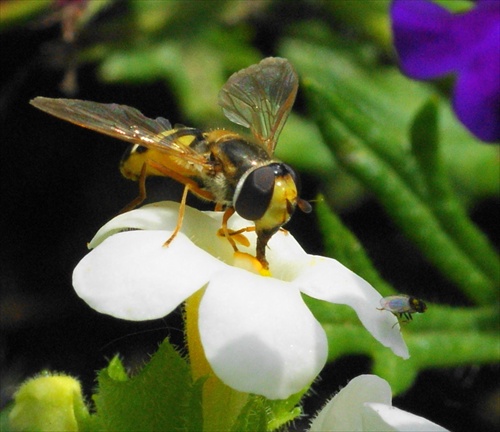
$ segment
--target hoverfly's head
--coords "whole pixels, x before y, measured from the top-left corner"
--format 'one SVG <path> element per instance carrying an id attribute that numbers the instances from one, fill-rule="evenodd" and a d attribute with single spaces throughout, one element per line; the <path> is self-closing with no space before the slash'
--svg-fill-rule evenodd
<path id="1" fill-rule="evenodd" d="M 236 212 L 245 219 L 255 222 L 257 234 L 261 231 L 270 231 L 275 232 L 290 219 L 297 206 L 303 211 L 307 213 L 311 212 L 311 206 L 307 201 L 299 197 L 300 189 L 300 180 L 298 175 L 289 165 L 279 162 L 274 162 L 269 164 L 256 167 L 247 171 L 240 179 L 236 187 L 233 202 Z"/>

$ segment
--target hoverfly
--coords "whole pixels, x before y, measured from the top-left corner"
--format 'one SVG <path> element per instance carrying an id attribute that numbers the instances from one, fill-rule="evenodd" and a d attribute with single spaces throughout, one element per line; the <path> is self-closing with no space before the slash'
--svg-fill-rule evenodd
<path id="1" fill-rule="evenodd" d="M 407 322 L 412 321 L 412 313 L 424 313 L 427 309 L 427 305 L 423 301 L 412 296 L 402 294 L 400 295 L 390 296 L 382 298 L 380 301 L 381 308 L 377 308 L 380 310 L 385 310 L 394 314 L 398 319 L 405 318 Z"/>
<path id="2" fill-rule="evenodd" d="M 256 257 L 264 269 L 269 269 L 266 257 L 266 246 L 271 237 L 289 220 L 297 206 L 304 212 L 311 212 L 311 205 L 299 196 L 300 190 L 299 177 L 293 169 L 273 156 L 279 135 L 292 108 L 298 88 L 298 77 L 288 60 L 280 58 L 266 58 L 259 63 L 233 74 L 220 91 L 218 101 L 225 115 L 229 120 L 250 130 L 254 140 L 247 140 L 237 133 L 224 129 L 205 131 L 190 127 L 180 126 L 172 127 L 169 121 L 161 117 L 154 119 L 147 118 L 135 108 L 114 104 L 103 104 L 89 101 L 38 97 L 32 100 L 31 104 L 45 112 L 78 125 L 131 143 L 120 164 L 121 172 L 125 177 L 139 181 L 139 196 L 131 203 L 134 208 L 146 198 L 145 178 L 152 175 L 168 176 L 185 185 L 180 207 L 177 227 L 164 245 L 169 244 L 175 237 L 181 227 L 188 190 L 202 199 L 214 202 L 217 210 L 225 209 L 221 231 L 230 242 L 234 250 L 238 250 L 227 223 L 232 214 L 236 212 L 245 219 L 254 222 L 255 227 L 246 228 L 242 231 L 255 230 L 257 236 Z"/>

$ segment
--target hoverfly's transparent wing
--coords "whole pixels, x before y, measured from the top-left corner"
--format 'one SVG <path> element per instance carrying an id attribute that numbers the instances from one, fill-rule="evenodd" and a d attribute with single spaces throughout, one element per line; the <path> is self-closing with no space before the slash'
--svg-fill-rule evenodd
<path id="1" fill-rule="evenodd" d="M 298 88 L 298 77 L 291 64 L 286 59 L 273 57 L 262 60 L 258 65 L 253 65 L 232 75 L 220 91 L 218 102 L 227 118 L 231 121 L 244 127 L 249 128 L 256 139 L 272 154 L 281 131 L 292 108 Z"/>
<path id="2" fill-rule="evenodd" d="M 178 134 L 165 134 L 165 132 L 172 129 L 170 122 L 164 118 L 151 119 L 145 116 L 138 110 L 129 106 L 114 104 L 105 104 L 88 101 L 72 99 L 57 99 L 38 97 L 29 102 L 35 107 L 54 116 L 78 125 L 131 143 L 140 145 L 202 166 L 207 162 L 205 157 L 188 146 L 182 145 L 176 140 Z M 186 131 L 192 129 L 186 127 Z"/>

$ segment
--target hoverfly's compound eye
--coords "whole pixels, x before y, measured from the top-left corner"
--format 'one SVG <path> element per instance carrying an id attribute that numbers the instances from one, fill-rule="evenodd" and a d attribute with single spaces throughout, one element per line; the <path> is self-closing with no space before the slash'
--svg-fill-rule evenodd
<path id="1" fill-rule="evenodd" d="M 268 208 L 273 195 L 276 176 L 280 174 L 279 164 L 272 164 L 257 168 L 241 178 L 236 189 L 234 200 L 234 207 L 238 214 L 245 219 L 250 220 L 258 220 L 263 216 Z"/>
<path id="2" fill-rule="evenodd" d="M 297 199 L 297 206 L 305 213 L 309 213 L 313 210 L 309 202 L 301 198 L 300 199 L 301 188 L 301 184 L 300 177 L 294 169 L 288 164 L 282 163 L 281 166 L 283 171 L 284 171 L 290 175 L 294 182 L 296 187 L 298 196 Z"/>
<path id="3" fill-rule="evenodd" d="M 290 175 L 295 183 L 298 195 L 300 195 L 301 189 L 301 184 L 300 177 L 294 169 L 289 165 L 285 163 L 281 163 L 280 166 L 280 170 L 283 174 L 286 173 Z"/>

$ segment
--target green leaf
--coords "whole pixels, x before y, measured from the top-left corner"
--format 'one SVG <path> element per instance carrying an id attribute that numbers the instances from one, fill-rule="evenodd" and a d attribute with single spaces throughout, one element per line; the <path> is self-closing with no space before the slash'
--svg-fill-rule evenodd
<path id="1" fill-rule="evenodd" d="M 335 160 L 334 156 L 324 142 L 318 126 L 310 119 L 291 113 L 280 137 L 276 152 L 276 156 L 291 165 L 298 170 L 314 177 L 326 187 L 331 186 L 325 193 L 328 197 L 328 201 L 336 210 L 350 207 L 361 199 L 366 194 L 366 189 L 352 176 L 347 173 Z"/>
<path id="2" fill-rule="evenodd" d="M 389 166 L 368 148 L 361 139 L 352 135 L 346 127 L 334 117 L 324 111 L 317 116 L 326 140 L 331 144 L 343 166 L 353 174 L 376 194 L 385 209 L 406 234 L 421 250 L 430 261 L 448 278 L 453 281 L 472 299 L 480 303 L 487 304 L 496 298 L 496 284 L 486 276 L 454 242 L 443 230 L 435 216 L 425 201 L 421 199 L 395 170 Z M 324 89 L 311 85 L 311 93 L 320 98 L 322 102 L 317 101 L 321 106 L 324 102 Z"/>
<path id="3" fill-rule="evenodd" d="M 375 357 L 373 372 L 378 375 L 388 380 L 394 393 L 398 394 L 408 389 L 411 385 L 419 370 L 431 367 L 458 367 L 473 364 L 496 364 L 500 359 L 498 347 L 500 342 L 498 334 L 478 332 L 473 329 L 468 331 L 455 332 L 451 331 L 406 334 L 405 338 L 412 356 L 407 362 L 399 358 L 387 356 L 382 353 Z"/>
<path id="4" fill-rule="evenodd" d="M 396 67 L 381 64 L 377 56 L 367 56 L 363 53 L 371 48 L 348 39 L 332 35 L 328 44 L 319 45 L 296 39 L 287 39 L 281 45 L 280 54 L 290 59 L 302 80 L 302 91 L 309 77 L 314 78 L 328 92 L 337 98 L 338 104 L 334 112 L 342 121 L 349 122 L 354 132 L 367 138 L 373 148 L 387 163 L 396 168 L 408 182 L 413 182 L 416 190 L 419 183 L 419 172 L 414 162 L 406 157 L 412 153 L 407 131 L 413 120 L 414 114 L 437 91 L 431 84 L 412 81 L 402 75 Z M 470 135 L 458 121 L 452 111 L 448 100 L 440 98 L 439 103 L 442 153 L 444 166 L 449 176 L 452 188 L 467 205 L 481 198 L 500 195 L 499 181 L 500 167 L 497 148 L 486 146 Z"/>
<path id="5" fill-rule="evenodd" d="M 350 230 L 344 225 L 340 219 L 326 204 L 321 196 L 319 196 L 315 207 L 321 232 L 322 232 L 325 251 L 326 255 L 336 259 L 370 283 L 384 296 L 393 295 L 397 291 L 381 278 L 365 251 L 362 245 Z"/>
<path id="6" fill-rule="evenodd" d="M 126 377 L 123 366 L 117 357 L 112 360 L 109 366 L 100 372 L 98 378 L 98 391 L 93 397 L 96 408 L 96 413 L 93 420 L 95 428 L 112 431 L 129 431 L 134 430 L 149 431 L 172 430 L 184 431 L 201 430 L 203 426 L 201 408 L 201 383 L 192 383 L 190 369 L 185 359 L 180 356 L 166 339 L 157 352 L 138 374 L 132 377 Z"/>
<path id="7" fill-rule="evenodd" d="M 0 3 L 0 29 L 5 30 L 11 26 L 18 25 L 31 19 L 35 16 L 43 11 L 50 12 L 49 6 L 52 0 L 40 0 L 38 1 L 6 1 Z"/>
<path id="8" fill-rule="evenodd" d="M 107 368 L 107 373 L 112 380 L 119 381 L 128 381 L 129 378 L 125 368 L 120 360 L 119 356 L 115 356 L 110 362 Z"/>
<path id="9" fill-rule="evenodd" d="M 325 330 L 329 345 L 328 361 L 331 362 L 345 355 L 367 355 L 373 359 L 372 371 L 389 382 L 394 394 L 402 393 L 411 387 L 419 371 L 434 367 L 455 367 L 471 364 L 496 364 L 500 359 L 500 334 L 499 330 L 500 315 L 497 307 L 465 308 L 458 308 L 429 303 L 425 314 L 417 314 L 410 323 L 403 323 L 401 330 L 410 352 L 410 360 L 404 360 L 394 355 L 390 349 L 384 347 L 371 336 L 361 324 L 355 313 L 346 306 L 330 304 L 304 296 L 306 302 Z"/>
<path id="10" fill-rule="evenodd" d="M 438 100 L 433 97 L 422 106 L 415 116 L 410 131 L 412 151 L 422 173 L 426 188 L 425 200 L 440 221 L 442 229 L 446 231 L 479 268 L 487 274 L 496 285 L 500 287 L 500 258 L 484 234 L 471 222 L 463 205 L 454 194 L 445 169 L 442 162 L 442 157 L 439 144 L 438 117 Z"/>
<path id="11" fill-rule="evenodd" d="M 392 94 L 387 91 L 392 86 L 382 79 L 374 80 L 365 74 L 362 69 L 347 57 L 336 59 L 335 65 L 327 61 L 311 63 L 309 56 L 296 55 L 295 65 L 299 71 L 303 68 L 304 86 L 310 107 L 316 115 L 320 130 L 341 166 L 354 176 L 375 194 L 396 223 L 403 229 L 407 237 L 415 242 L 429 260 L 448 278 L 456 283 L 473 300 L 485 304 L 495 301 L 497 287 L 494 279 L 483 271 L 456 242 L 441 226 L 441 222 L 427 202 L 428 193 L 426 182 L 418 164 L 404 138 L 407 124 L 404 107 L 394 110 Z M 312 46 L 308 52 L 316 50 L 319 57 L 329 59 L 325 49 Z M 423 100 L 416 87 L 412 95 L 413 99 Z M 491 163 L 497 164 L 495 156 L 491 154 Z M 338 62 L 343 63 L 340 72 Z M 481 152 L 482 147 L 476 147 Z"/>
<path id="12" fill-rule="evenodd" d="M 9 419 L 10 412 L 11 412 L 14 405 L 12 402 L 11 402 L 0 411 L 0 430 L 3 432 L 13 432 Z"/>
<path id="13" fill-rule="evenodd" d="M 337 20 L 339 20 L 352 31 L 356 31 L 361 34 L 369 36 L 389 48 L 391 36 L 389 25 L 388 9 L 389 11 L 390 0 L 359 0 L 355 1 L 335 0 L 331 0 L 325 2 L 325 6 L 329 13 Z"/>

